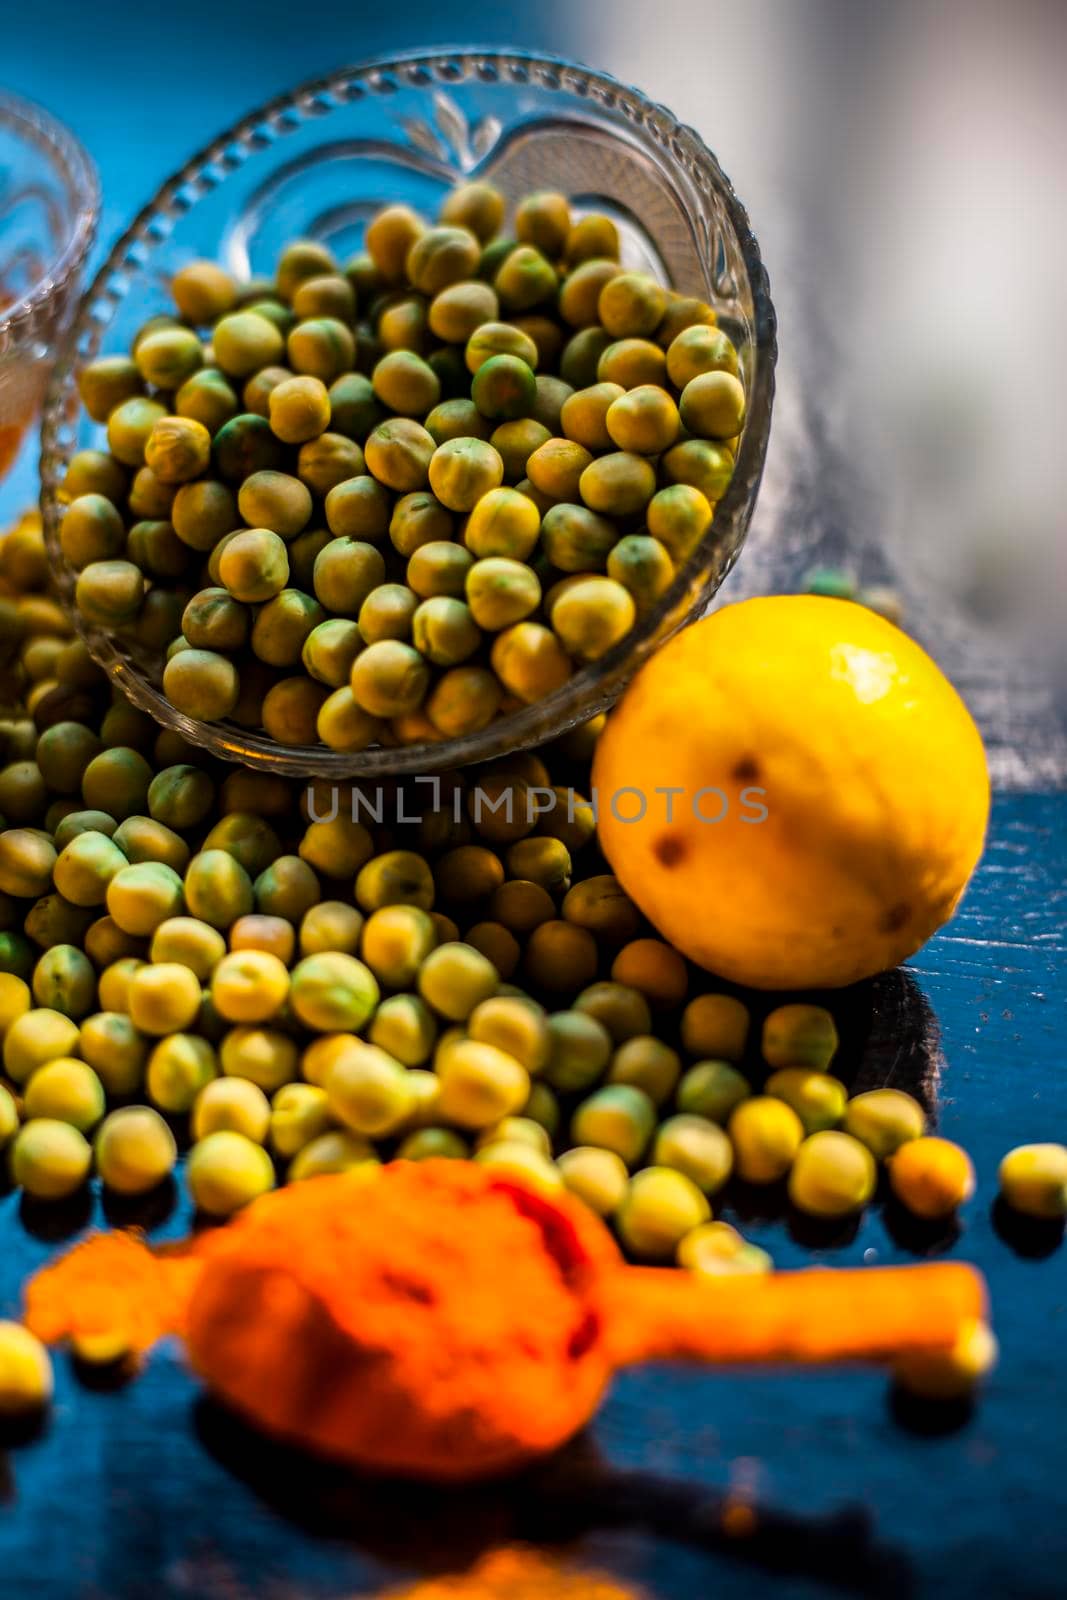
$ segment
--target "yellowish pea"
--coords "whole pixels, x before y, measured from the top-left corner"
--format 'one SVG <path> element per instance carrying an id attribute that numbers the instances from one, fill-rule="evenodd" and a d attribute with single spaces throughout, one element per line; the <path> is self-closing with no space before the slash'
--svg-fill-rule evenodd
<path id="1" fill-rule="evenodd" d="M 1062 1219 L 1067 1213 L 1067 1146 L 1055 1143 L 1039 1143 L 1017 1146 L 1001 1160 L 998 1174 L 1001 1196 L 1011 1208 L 1025 1215 L 1042 1219 Z"/>
<path id="2" fill-rule="evenodd" d="M 225 1130 L 241 1133 L 260 1145 L 265 1142 L 271 1119 L 270 1103 L 260 1087 L 250 1080 L 236 1077 L 221 1077 L 208 1082 L 200 1092 L 193 1107 L 191 1129 L 194 1139 L 198 1141 L 215 1132 Z"/>
<path id="3" fill-rule="evenodd" d="M 743 1180 L 756 1184 L 776 1183 L 787 1174 L 804 1138 L 803 1126 L 795 1112 L 784 1102 L 769 1096 L 753 1096 L 737 1104 L 729 1119 L 728 1130 L 734 1149 L 736 1171 Z"/>
<path id="4" fill-rule="evenodd" d="M 52 1398 L 54 1383 L 51 1360 L 46 1349 L 39 1339 L 20 1323 L 0 1320 L 0 1418 L 8 1419 L 31 1415 L 44 1409 Z"/>
<path id="5" fill-rule="evenodd" d="M 211 995 L 218 1013 L 229 1021 L 248 1024 L 266 1021 L 275 1016 L 285 1003 L 290 987 L 289 971 L 277 956 L 265 951 L 244 949 L 225 955 L 214 969 L 211 980 Z"/>

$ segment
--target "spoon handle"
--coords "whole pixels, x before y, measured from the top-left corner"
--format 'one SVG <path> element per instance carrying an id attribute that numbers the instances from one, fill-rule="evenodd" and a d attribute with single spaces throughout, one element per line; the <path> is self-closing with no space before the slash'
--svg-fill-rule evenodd
<path id="1" fill-rule="evenodd" d="M 899 1267 L 841 1269 L 823 1268 L 707 1281 L 678 1270 L 624 1267 L 604 1275 L 600 1296 L 607 1348 L 616 1367 L 649 1360 L 685 1360 L 713 1364 L 884 1362 L 901 1353 L 949 1348 L 967 1323 L 986 1316 L 986 1294 L 982 1276 L 964 1263 L 940 1262 Z"/>

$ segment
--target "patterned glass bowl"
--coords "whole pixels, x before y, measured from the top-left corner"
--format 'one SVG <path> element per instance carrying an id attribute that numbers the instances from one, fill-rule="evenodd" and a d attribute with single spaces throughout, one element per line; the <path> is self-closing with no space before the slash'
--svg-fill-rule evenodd
<path id="1" fill-rule="evenodd" d="M 40 107 L 0 90 L 0 479 L 13 461 L 23 434 L 34 418 L 44 392 L 50 366 L 76 303 L 81 270 L 95 233 L 99 201 L 98 179 L 89 157 L 70 132 Z"/>
<path id="2" fill-rule="evenodd" d="M 734 476 L 707 535 L 656 606 L 616 647 L 553 694 L 472 734 L 441 743 L 341 754 L 322 747 L 288 747 L 227 722 L 204 724 L 175 711 L 159 689 L 162 661 L 145 659 L 116 639 L 75 619 L 94 656 L 137 707 L 221 758 L 277 772 L 326 780 L 442 770 L 541 743 L 610 706 L 633 673 L 665 637 L 702 612 L 739 553 L 755 501 L 768 441 L 776 350 L 774 313 L 759 251 L 744 209 L 709 149 L 668 112 L 607 76 L 556 59 L 515 52 L 414 53 L 371 62 L 310 83 L 265 106 L 216 138 L 165 183 L 118 241 L 82 303 L 66 358 L 53 375 L 42 425 L 42 505 L 50 552 L 63 599 L 71 606 L 75 576 L 58 543 L 62 480 L 73 452 L 99 442 L 102 430 L 78 414 L 76 372 L 99 354 L 126 350 L 141 322 L 168 307 L 167 282 L 179 265 L 198 256 L 217 257 L 241 277 L 270 271 L 282 246 L 296 235 L 321 238 L 343 258 L 359 249 L 367 220 L 387 201 L 402 200 L 431 215 L 454 182 L 476 176 L 493 180 L 511 200 L 536 187 L 570 194 L 578 210 L 606 210 L 618 221 L 626 264 L 650 268 L 676 289 L 711 300 L 740 353 L 749 406 Z"/>

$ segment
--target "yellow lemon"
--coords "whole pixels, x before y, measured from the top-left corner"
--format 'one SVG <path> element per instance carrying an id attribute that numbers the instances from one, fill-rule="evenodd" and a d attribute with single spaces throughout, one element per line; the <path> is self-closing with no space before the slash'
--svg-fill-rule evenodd
<path id="1" fill-rule="evenodd" d="M 916 951 L 952 914 L 981 855 L 989 807 L 989 782 L 981 737 L 960 697 L 932 660 L 903 632 L 865 607 L 836 599 L 805 595 L 759 598 L 727 606 L 673 638 L 636 675 L 597 743 L 593 775 L 601 846 L 624 889 L 664 936 L 693 960 L 726 978 L 758 988 L 840 987 L 895 965 Z"/>

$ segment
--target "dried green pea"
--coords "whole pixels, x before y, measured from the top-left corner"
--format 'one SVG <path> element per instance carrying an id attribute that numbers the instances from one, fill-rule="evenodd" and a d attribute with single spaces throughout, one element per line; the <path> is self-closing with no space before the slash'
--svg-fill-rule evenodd
<path id="1" fill-rule="evenodd" d="M 410 588 L 421 598 L 426 599 L 439 595 L 462 598 L 466 591 L 467 576 L 474 563 L 473 554 L 463 547 L 444 540 L 432 540 L 416 548 L 412 554 L 406 570 L 406 580 Z"/>
<path id="2" fill-rule="evenodd" d="M 365 541 L 342 536 L 334 539 L 325 545 L 314 561 L 313 584 L 316 598 L 329 611 L 339 615 L 355 618 L 368 594 L 385 579 L 385 563 L 379 550 Z"/>
<path id="3" fill-rule="evenodd" d="M 802 1067 L 785 1067 L 769 1075 L 764 1088 L 764 1092 L 782 1099 L 796 1111 L 808 1135 L 837 1126 L 843 1118 L 848 1098 L 848 1091 L 842 1082 L 826 1073 Z"/>
<path id="4" fill-rule="evenodd" d="M 661 459 L 661 471 L 669 483 L 688 485 L 700 491 L 709 504 L 714 506 L 726 492 L 733 474 L 734 458 L 725 446 L 703 439 L 687 439 L 673 446 Z"/>
<path id="5" fill-rule="evenodd" d="M 612 549 L 607 560 L 607 576 L 620 584 L 631 594 L 638 615 L 652 608 L 670 586 L 675 576 L 674 565 L 665 546 L 652 536 L 635 534 L 624 537 Z"/>
<path id="6" fill-rule="evenodd" d="M 469 607 L 459 599 L 439 594 L 422 601 L 415 610 L 412 619 L 412 637 L 416 649 L 434 665 L 448 667 L 457 665 L 474 653 L 481 642 L 482 635 Z"/>
<path id="7" fill-rule="evenodd" d="M 545 552 L 552 565 L 564 573 L 587 574 L 602 570 L 609 555 L 618 541 L 618 528 L 610 518 L 577 504 L 563 503 L 552 506 L 545 514 L 541 524 L 541 538 Z"/>
<path id="8" fill-rule="evenodd" d="M 873 1196 L 877 1178 L 875 1162 L 866 1146 L 846 1133 L 820 1129 L 806 1138 L 797 1153 L 789 1176 L 789 1197 L 799 1210 L 820 1218 L 837 1218 L 861 1210 Z"/>
<path id="9" fill-rule="evenodd" d="M 455 187 L 446 197 L 440 209 L 440 221 L 470 230 L 483 243 L 494 238 L 502 224 L 505 210 L 504 196 L 492 185 L 483 181 L 472 181 Z"/>
<path id="10" fill-rule="evenodd" d="M 362 373 L 347 373 L 336 379 L 329 387 L 330 416 L 329 429 L 361 443 L 383 418 L 382 408 L 374 393 L 373 386 L 369 378 Z"/>
<path id="11" fill-rule="evenodd" d="M 541 586 L 535 572 L 523 562 L 501 557 L 489 557 L 475 562 L 467 574 L 466 583 L 467 604 L 477 625 L 487 631 L 495 632 L 509 627 L 527 617 L 537 609 L 541 600 Z"/>
<path id="12" fill-rule="evenodd" d="M 451 439 L 466 437 L 489 439 L 493 430 L 490 421 L 484 418 L 469 398 L 446 399 L 434 406 L 424 420 L 424 425 L 438 447 Z"/>
<path id="13" fill-rule="evenodd" d="M 160 328 L 144 337 L 137 343 L 134 354 L 135 365 L 144 381 L 159 389 L 176 390 L 203 365 L 203 348 L 197 335 L 190 329 L 175 325 Z"/>
<path id="14" fill-rule="evenodd" d="M 81 369 L 77 376 L 78 394 L 92 421 L 105 423 L 114 407 L 144 392 L 144 381 L 136 363 L 128 357 L 120 355 L 99 358 Z"/>
<path id="15" fill-rule="evenodd" d="M 214 327 L 212 346 L 216 363 L 228 377 L 247 378 L 263 367 L 279 364 L 285 350 L 285 340 L 280 330 L 265 316 L 250 310 L 241 310 L 224 315 Z"/>
<path id="16" fill-rule="evenodd" d="M 125 542 L 125 528 L 122 518 L 114 504 L 102 495 L 90 493 L 78 497 L 71 501 L 64 514 L 60 529 L 60 544 L 66 558 L 78 571 L 95 561 L 112 559 L 121 555 Z"/>
<path id="17" fill-rule="evenodd" d="M 489 321 L 482 324 L 468 339 L 465 349 L 465 363 L 469 372 L 475 374 L 489 360 L 502 355 L 507 355 L 521 360 L 533 371 L 537 362 L 537 348 L 532 338 L 510 323 Z"/>
<path id="18" fill-rule="evenodd" d="M 109 451 L 124 466 L 137 468 L 144 464 L 146 443 L 155 425 L 167 416 L 166 408 L 157 401 L 138 396 L 126 400 L 113 409 L 107 421 L 107 439 Z"/>
<path id="19" fill-rule="evenodd" d="M 496 675 L 509 692 L 525 703 L 534 703 L 561 687 L 571 677 L 572 665 L 562 643 L 550 629 L 534 622 L 522 621 L 501 631 L 494 641 L 491 653 L 491 664 Z"/>
<path id="20" fill-rule="evenodd" d="M 91 561 L 80 573 L 75 588 L 76 606 L 86 621 L 104 627 L 115 627 L 133 621 L 140 610 L 145 591 L 144 574 L 132 562 L 116 559 Z"/>
<path id="21" fill-rule="evenodd" d="M 432 437 L 421 424 L 409 418 L 394 418 L 378 425 L 367 438 L 364 449 L 367 466 L 372 475 L 387 487 L 401 493 L 424 488 L 428 481 L 429 466 L 436 447 Z"/>
<path id="22" fill-rule="evenodd" d="M 501 701 L 500 685 L 493 672 L 481 667 L 470 665 L 459 665 L 445 672 L 431 690 L 426 700 L 426 713 L 435 729 L 444 736 L 454 738 L 479 731 L 490 723 L 496 715 Z"/>
<path id="23" fill-rule="evenodd" d="M 301 660 L 308 673 L 319 682 L 338 689 L 348 684 L 353 663 L 364 646 L 364 640 L 357 623 L 347 619 L 335 617 L 318 622 L 307 635 L 301 649 Z"/>
<path id="24" fill-rule="evenodd" d="M 325 618 L 325 612 L 318 600 L 296 588 L 286 587 L 259 609 L 252 627 L 250 641 L 253 652 L 258 659 L 274 667 L 291 667 L 301 661 L 303 648 L 310 634 Z"/>
<path id="25" fill-rule="evenodd" d="M 183 383 L 175 395 L 174 410 L 177 415 L 189 417 L 202 423 L 213 436 L 240 411 L 239 397 L 222 372 L 215 368 L 202 368 Z"/>
<path id="26" fill-rule="evenodd" d="M 1018 1146 L 1003 1157 L 998 1170 L 1000 1192 L 1005 1202 L 1014 1210 L 1030 1217 L 1057 1220 L 1067 1215 L 1067 1148 L 1057 1143 L 1039 1143 Z"/>
<path id="27" fill-rule="evenodd" d="M 637 614 L 633 597 L 620 583 L 610 578 L 588 577 L 576 582 L 554 605 L 551 613 L 552 625 L 569 655 L 585 660 L 597 660 L 616 644 L 632 629 Z"/>
<path id="28" fill-rule="evenodd" d="M 295 373 L 316 376 L 327 384 L 332 383 L 344 373 L 350 371 L 354 363 L 356 350 L 355 338 L 350 328 L 336 318 L 319 316 L 298 322 L 289 333 L 286 346 L 289 363 Z"/>
<path id="29" fill-rule="evenodd" d="M 508 312 L 525 311 L 554 299 L 558 289 L 558 277 L 552 265 L 535 245 L 519 244 L 503 260 L 492 282 L 502 307 Z"/>
<path id="30" fill-rule="evenodd" d="M 388 491 L 375 479 L 364 471 L 349 476 L 347 480 L 331 486 L 325 496 L 325 511 L 327 523 L 332 534 L 374 543 L 380 542 L 389 526 L 391 502 Z"/>
<path id="31" fill-rule="evenodd" d="M 407 254 L 405 266 L 410 281 L 417 290 L 428 295 L 435 295 L 451 284 L 473 276 L 478 266 L 481 250 L 477 237 L 464 227 L 444 225 L 424 229 L 412 243 Z"/>

